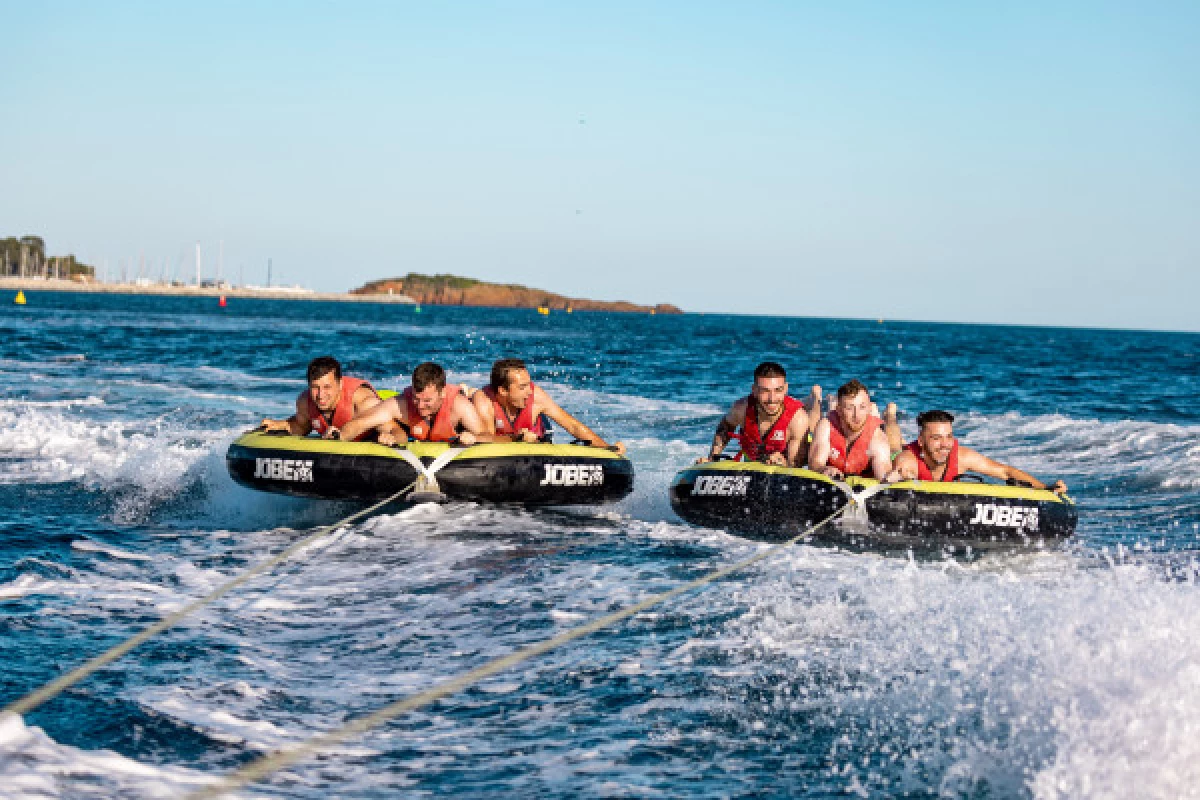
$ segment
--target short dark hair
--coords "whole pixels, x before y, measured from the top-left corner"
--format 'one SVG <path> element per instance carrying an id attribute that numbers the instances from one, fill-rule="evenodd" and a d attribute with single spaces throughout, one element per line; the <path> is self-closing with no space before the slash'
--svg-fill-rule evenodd
<path id="1" fill-rule="evenodd" d="M 490 384 L 493 389 L 505 388 L 509 385 L 511 372 L 519 370 L 523 370 L 528 371 L 526 364 L 522 359 L 516 358 L 505 358 L 495 361 L 491 368 L 490 379 Z"/>
<path id="2" fill-rule="evenodd" d="M 320 356 L 312 360 L 308 365 L 306 376 L 309 384 L 332 371 L 334 375 L 335 380 L 340 380 L 342 376 L 341 366 L 339 362 L 331 356 Z"/>
<path id="3" fill-rule="evenodd" d="M 954 419 L 953 415 L 943 410 L 926 410 L 917 416 L 917 423 L 919 428 L 923 428 L 929 423 L 953 423 Z"/>
<path id="4" fill-rule="evenodd" d="M 837 399 L 855 397 L 860 393 L 866 393 L 870 398 L 870 393 L 868 389 L 862 382 L 857 379 L 852 379 L 837 390 Z"/>
<path id="5" fill-rule="evenodd" d="M 412 376 L 412 385 L 415 392 L 420 392 L 431 385 L 440 390 L 446 386 L 446 374 L 444 369 L 438 364 L 431 362 L 423 362 L 414 369 Z"/>
<path id="6" fill-rule="evenodd" d="M 754 379 L 778 377 L 786 379 L 786 372 L 783 366 L 776 362 L 767 361 L 759 364 L 754 371 Z"/>

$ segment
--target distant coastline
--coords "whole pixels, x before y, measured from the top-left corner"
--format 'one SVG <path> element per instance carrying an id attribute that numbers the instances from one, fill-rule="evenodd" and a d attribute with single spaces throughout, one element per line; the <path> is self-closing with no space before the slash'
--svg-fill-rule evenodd
<path id="1" fill-rule="evenodd" d="M 407 295 L 419 304 L 479 307 L 502 307 L 565 311 L 596 311 L 656 314 L 682 314 L 682 310 L 672 304 L 642 305 L 624 301 L 603 301 L 581 298 L 574 298 L 547 291 L 514 284 L 498 284 L 449 274 L 429 275 L 411 273 L 402 277 L 372 281 L 350 292 L 357 296 L 387 296 L 392 293 Z"/>
<path id="2" fill-rule="evenodd" d="M 298 287 L 204 286 L 155 283 L 111 283 L 54 279 L 0 277 L 0 291 L 22 291 L 27 293 L 40 291 L 112 294 L 244 298 L 373 303 L 413 304 L 413 299 L 402 294 L 358 295 L 343 293 L 321 293 Z"/>

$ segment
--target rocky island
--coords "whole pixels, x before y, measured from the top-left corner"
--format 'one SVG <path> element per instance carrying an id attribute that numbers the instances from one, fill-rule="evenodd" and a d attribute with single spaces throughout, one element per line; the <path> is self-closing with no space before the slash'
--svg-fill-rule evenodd
<path id="1" fill-rule="evenodd" d="M 622 301 L 611 302 L 568 297 L 543 290 L 510 284 L 499 284 L 451 275 L 426 275 L 411 273 L 403 277 L 372 281 L 350 292 L 355 295 L 405 295 L 419 304 L 494 307 L 546 308 L 552 310 L 600 311 L 669 314 L 683 313 L 678 307 L 668 304 L 649 306 Z"/>

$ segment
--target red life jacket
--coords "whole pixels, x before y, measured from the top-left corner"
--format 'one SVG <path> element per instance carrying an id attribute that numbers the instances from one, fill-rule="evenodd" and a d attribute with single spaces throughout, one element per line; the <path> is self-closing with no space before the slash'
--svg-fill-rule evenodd
<path id="1" fill-rule="evenodd" d="M 525 407 L 521 409 L 515 419 L 510 418 L 500 402 L 496 390 L 490 385 L 481 389 L 492 402 L 495 421 L 495 430 L 497 434 L 517 434 L 522 431 L 527 430 L 538 436 L 543 436 L 545 432 L 544 415 L 540 415 L 534 420 L 532 413 L 534 396 L 532 392 Z M 531 384 L 531 392 L 537 389 Z"/>
<path id="2" fill-rule="evenodd" d="M 865 474 L 871 465 L 867 453 L 872 437 L 883 421 L 877 417 L 869 416 L 860 434 L 847 453 L 846 438 L 841 429 L 840 416 L 836 410 L 828 413 L 830 428 L 830 455 L 827 463 L 847 476 L 860 476 Z"/>
<path id="3" fill-rule="evenodd" d="M 462 390 L 457 384 L 448 384 L 445 388 L 445 392 L 442 403 L 432 423 L 428 425 L 417 410 L 411 387 L 404 389 L 403 396 L 406 404 L 409 434 L 414 440 L 443 442 L 453 440 L 457 435 L 456 427 L 449 422 L 454 402 Z"/>
<path id="4" fill-rule="evenodd" d="M 804 409 L 803 403 L 785 395 L 783 412 L 766 434 L 765 441 L 760 432 L 757 416 L 757 406 L 754 396 L 748 396 L 745 420 L 739 435 L 741 450 L 736 460 L 755 461 L 763 460 L 767 455 L 777 452 L 785 454 L 787 442 L 787 429 L 795 415 Z"/>
<path id="5" fill-rule="evenodd" d="M 330 427 L 341 428 L 354 417 L 354 407 L 353 396 L 360 387 L 365 386 L 375 393 L 373 387 L 365 380 L 344 376 L 341 378 L 342 392 L 337 404 L 329 418 L 324 415 L 316 405 L 312 398 L 311 391 L 307 395 L 307 412 L 313 428 L 318 434 L 323 436 Z M 361 440 L 373 436 L 374 430 L 367 430 L 356 439 Z"/>
<path id="6" fill-rule="evenodd" d="M 906 450 L 916 456 L 918 471 L 918 479 L 925 481 L 934 481 L 932 472 L 923 459 L 919 441 L 913 441 L 906 446 Z M 959 444 L 955 438 L 952 446 L 941 482 L 952 482 L 960 473 L 958 463 Z"/>

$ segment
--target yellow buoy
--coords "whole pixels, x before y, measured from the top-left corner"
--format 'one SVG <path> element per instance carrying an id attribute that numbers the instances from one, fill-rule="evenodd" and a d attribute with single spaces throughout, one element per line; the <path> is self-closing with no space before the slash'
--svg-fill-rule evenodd
<path id="1" fill-rule="evenodd" d="M 27 301 L 23 291 L 19 290 L 18 291 L 14 299 L 14 303 L 18 305 L 25 305 Z"/>
<path id="2" fill-rule="evenodd" d="M 573 313 L 573 307 L 569 306 L 564 310 L 569 314 Z"/>

